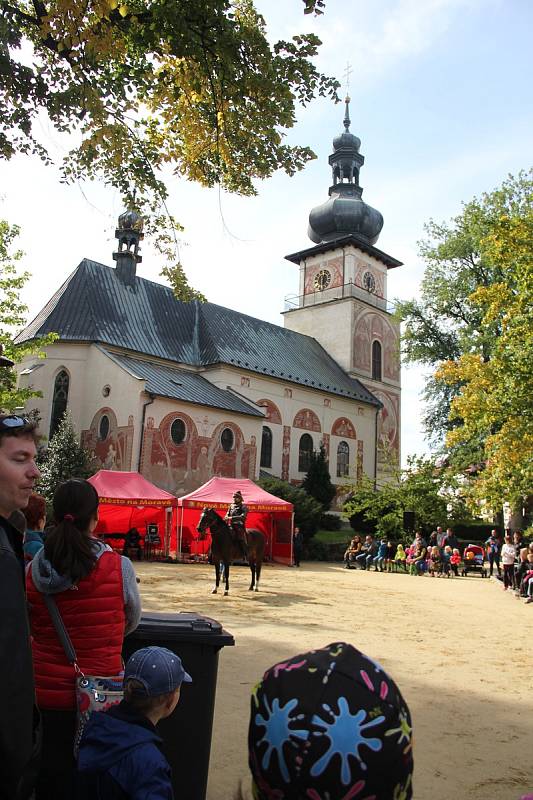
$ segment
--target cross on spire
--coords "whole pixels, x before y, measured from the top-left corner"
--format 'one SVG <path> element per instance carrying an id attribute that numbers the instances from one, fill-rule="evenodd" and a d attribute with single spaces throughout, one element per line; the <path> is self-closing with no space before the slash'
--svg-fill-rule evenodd
<path id="1" fill-rule="evenodd" d="M 345 78 L 346 86 L 346 94 L 348 97 L 350 82 L 350 77 L 353 71 L 352 67 L 349 61 L 347 61 L 346 66 L 343 73 Z"/>

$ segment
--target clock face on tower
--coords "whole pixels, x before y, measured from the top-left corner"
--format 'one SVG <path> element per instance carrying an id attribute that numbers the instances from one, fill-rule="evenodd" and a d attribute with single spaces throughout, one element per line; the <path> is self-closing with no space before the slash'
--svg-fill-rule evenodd
<path id="1" fill-rule="evenodd" d="M 331 273 L 326 269 L 321 269 L 316 275 L 314 279 L 314 286 L 316 290 L 321 291 L 325 290 L 329 286 L 331 282 Z"/>
<path id="2" fill-rule="evenodd" d="M 366 271 L 363 275 L 362 283 L 363 281 L 363 286 L 366 290 L 370 292 L 374 292 L 376 288 L 376 283 L 374 275 L 370 271 Z"/>

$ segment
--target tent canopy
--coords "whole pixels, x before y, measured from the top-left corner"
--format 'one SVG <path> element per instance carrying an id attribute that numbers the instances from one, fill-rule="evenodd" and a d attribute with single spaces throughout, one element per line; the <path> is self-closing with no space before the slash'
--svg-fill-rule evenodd
<path id="1" fill-rule="evenodd" d="M 107 470 L 100 470 L 88 480 L 98 492 L 101 503 L 109 504 L 139 506 L 174 506 L 178 503 L 173 495 L 155 486 L 137 472 L 126 472 Z"/>
<path id="2" fill-rule="evenodd" d="M 206 506 L 214 508 L 225 509 L 232 501 L 233 494 L 238 490 L 242 493 L 244 502 L 251 512 L 268 512 L 272 513 L 281 512 L 293 512 L 292 504 L 267 492 L 258 486 L 251 479 L 238 479 L 218 477 L 212 477 L 207 483 L 190 493 L 178 499 L 178 506 L 183 508 L 200 509 Z"/>

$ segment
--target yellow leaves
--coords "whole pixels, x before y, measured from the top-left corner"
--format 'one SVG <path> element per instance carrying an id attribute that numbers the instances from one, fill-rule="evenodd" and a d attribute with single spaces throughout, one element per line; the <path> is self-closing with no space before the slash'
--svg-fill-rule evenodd
<path id="1" fill-rule="evenodd" d="M 118 8 L 119 13 L 123 18 L 127 16 L 129 12 L 129 9 L 127 5 L 120 5 Z"/>

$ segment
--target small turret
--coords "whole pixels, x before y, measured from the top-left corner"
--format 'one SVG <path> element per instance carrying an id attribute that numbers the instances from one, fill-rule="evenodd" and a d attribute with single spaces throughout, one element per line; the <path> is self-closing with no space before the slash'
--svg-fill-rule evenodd
<path id="1" fill-rule="evenodd" d="M 119 242 L 119 249 L 113 253 L 113 260 L 117 261 L 116 273 L 119 280 L 124 284 L 130 286 L 134 286 L 136 273 L 136 265 L 142 261 L 142 257 L 139 252 L 140 243 L 144 237 L 143 230 L 143 219 L 137 212 L 130 210 L 121 214 L 118 219 L 118 227 L 114 233 Z"/>

